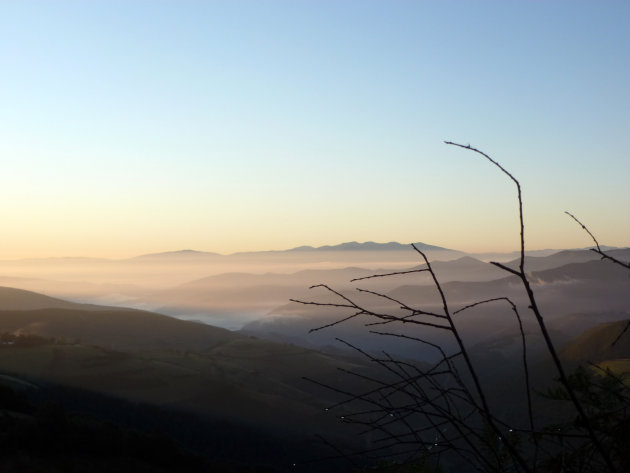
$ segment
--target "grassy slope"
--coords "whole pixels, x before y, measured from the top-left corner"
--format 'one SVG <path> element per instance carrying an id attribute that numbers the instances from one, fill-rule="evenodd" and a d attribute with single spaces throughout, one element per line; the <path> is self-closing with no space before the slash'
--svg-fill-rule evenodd
<path id="1" fill-rule="evenodd" d="M 291 428 L 307 423 L 315 428 L 319 425 L 329 427 L 337 422 L 322 415 L 325 404 L 331 401 L 331 393 L 303 380 L 303 375 L 329 382 L 343 379 L 336 367 L 365 370 L 361 362 L 350 362 L 312 350 L 247 337 L 206 325 L 179 320 L 153 313 L 134 310 L 93 310 L 41 309 L 26 311 L 0 311 L 0 332 L 31 333 L 63 341 L 35 346 L 0 345 L 0 372 L 12 373 L 32 379 L 83 388 L 128 399 L 213 415 L 230 416 Z"/>
<path id="2" fill-rule="evenodd" d="M 166 316 L 149 312 L 130 309 L 84 310 L 55 308 L 51 309 L 0 311 L 0 332 L 34 333 L 45 337 L 64 338 L 68 340 L 79 339 L 83 343 L 124 350 L 168 349 L 202 349 L 239 337 L 227 330 L 192 322 L 185 322 Z"/>
<path id="3" fill-rule="evenodd" d="M 251 366 L 215 356 L 211 353 L 183 353 L 155 352 L 140 354 L 110 351 L 99 347 L 51 344 L 33 347 L 0 347 L 0 371 L 25 376 L 31 379 L 82 388 L 131 400 L 193 411 L 205 414 L 227 416 L 281 424 L 304 421 L 321 411 L 316 398 L 295 374 L 297 379 L 291 379 L 291 368 L 278 374 L 261 373 Z M 292 412 L 287 418 L 282 417 L 282 412 Z M 300 364 L 296 361 L 295 369 Z"/>
<path id="4" fill-rule="evenodd" d="M 567 344 L 561 352 L 561 356 L 566 360 L 570 362 L 599 362 L 607 360 L 630 358 L 630 330 L 626 331 L 622 337 L 614 345 L 612 345 L 628 323 L 628 319 L 619 321 L 600 324 L 585 331 Z"/>
<path id="5" fill-rule="evenodd" d="M 106 309 L 106 307 L 87 304 L 81 304 L 70 302 L 64 300 L 43 295 L 35 292 L 8 287 L 0 286 L 0 307 L 4 310 L 32 310 L 48 308 L 70 309 L 91 310 L 101 310 Z"/>

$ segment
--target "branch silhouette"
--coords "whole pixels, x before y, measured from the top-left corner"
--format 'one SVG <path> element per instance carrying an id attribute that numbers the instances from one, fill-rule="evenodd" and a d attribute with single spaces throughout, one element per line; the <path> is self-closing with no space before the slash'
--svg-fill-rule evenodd
<path id="1" fill-rule="evenodd" d="M 473 302 L 453 311 L 440 281 L 426 254 L 415 245 L 411 245 L 423 264 L 421 269 L 398 271 L 352 279 L 353 284 L 364 280 L 426 272 L 439 299 L 440 308 L 408 303 L 390 294 L 356 287 L 357 292 L 394 305 L 396 311 L 370 308 L 367 302 L 359 303 L 352 297 L 323 284 L 310 287 L 328 292 L 337 301 L 327 302 L 291 300 L 300 304 L 349 310 L 350 314 L 310 330 L 312 332 L 331 328 L 351 320 L 360 320 L 371 335 L 416 343 L 434 351 L 437 360 L 427 367 L 408 360 L 397 358 L 386 352 L 373 354 L 342 339 L 336 339 L 380 369 L 381 376 L 345 369 L 339 371 L 361 382 L 353 386 L 340 387 L 314 380 L 308 380 L 342 395 L 343 399 L 326 410 L 344 409 L 339 418 L 343 423 L 362 427 L 359 435 L 371 438 L 370 446 L 359 453 L 368 457 L 384 455 L 409 461 L 428 457 L 440 458 L 448 452 L 476 470 L 487 472 L 537 472 L 551 464 L 559 454 L 564 461 L 565 452 L 583 454 L 587 459 L 584 471 L 618 472 L 623 470 L 610 454 L 611 435 L 601 430 L 601 422 L 592 415 L 592 405 L 574 376 L 566 373 L 541 312 L 525 268 L 525 231 L 522 190 L 519 180 L 498 162 L 482 151 L 471 146 L 445 141 L 448 145 L 474 152 L 495 166 L 516 185 L 519 218 L 520 254 L 517 270 L 494 260 L 491 264 L 518 278 L 526 297 L 528 313 L 533 316 L 558 377 L 560 388 L 553 394 L 570 402 L 576 421 L 565 427 L 539 427 L 533 395 L 529 362 L 528 337 L 524 329 L 523 315 L 510 297 L 496 297 Z M 489 399 L 479 371 L 462 336 L 458 320 L 462 314 L 474 308 L 482 308 L 490 304 L 505 304 L 514 317 L 520 337 L 520 372 L 525 406 L 522 415 L 506 417 L 505 412 L 499 412 Z M 583 227 L 595 242 L 597 254 L 630 269 L 627 265 L 604 253 L 593 235 L 573 215 L 568 214 Z M 454 348 L 448 349 L 432 340 L 431 333 L 446 333 Z M 405 330 L 411 327 L 421 330 L 411 333 Z M 613 345 L 630 327 L 629 323 Z M 630 408 L 630 402 L 626 401 L 625 408 Z"/>
<path id="2" fill-rule="evenodd" d="M 601 248 L 596 238 L 586 226 L 576 217 L 568 211 L 565 211 L 565 215 L 566 214 L 579 224 L 582 228 L 591 238 L 597 247 L 590 250 L 600 255 L 602 259 L 606 259 L 627 269 L 630 269 L 630 263 L 625 263 L 605 253 Z"/>

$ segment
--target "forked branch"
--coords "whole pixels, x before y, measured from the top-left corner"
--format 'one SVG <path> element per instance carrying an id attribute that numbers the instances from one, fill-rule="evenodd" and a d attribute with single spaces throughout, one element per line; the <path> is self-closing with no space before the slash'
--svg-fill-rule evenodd
<path id="1" fill-rule="evenodd" d="M 546 346 L 558 373 L 560 382 L 566 390 L 574 406 L 594 445 L 601 455 L 611 472 L 617 471 L 607 451 L 600 441 L 583 406 L 569 382 L 566 374 L 551 338 L 540 310 L 524 268 L 525 262 L 525 247 L 524 224 L 522 194 L 519 181 L 500 164 L 485 153 L 469 145 L 461 145 L 447 140 L 446 144 L 455 146 L 472 151 L 481 155 L 496 166 L 514 182 L 517 188 L 520 228 L 520 258 L 519 271 L 517 272 L 499 263 L 491 263 L 519 277 L 526 291 L 530 304 L 530 308 L 534 314 L 544 339 Z"/>
<path id="2" fill-rule="evenodd" d="M 527 341 L 522 316 L 514 302 L 505 296 L 483 300 L 452 311 L 443 288 L 426 255 L 416 246 L 411 244 L 426 266 L 420 268 L 356 278 L 350 282 L 415 273 L 426 272 L 439 296 L 442 308 L 418 307 L 392 295 L 356 287 L 359 294 L 395 307 L 391 311 L 369 308 L 370 302 L 359 303 L 351 297 L 324 285 L 312 286 L 326 289 L 337 302 L 293 301 L 301 304 L 349 310 L 349 315 L 311 330 L 322 330 L 358 317 L 368 320 L 362 325 L 370 328 L 387 326 L 387 331 L 369 330 L 373 335 L 417 343 L 437 350 L 437 362 L 428 368 L 384 353 L 384 357 L 370 353 L 346 342 L 342 342 L 379 368 L 384 377 L 347 370 L 341 371 L 364 384 L 357 392 L 315 381 L 345 398 L 330 408 L 345 408 L 341 421 L 361 426 L 364 434 L 379 435 L 365 452 L 384 452 L 406 446 L 415 447 L 404 454 L 438 455 L 449 450 L 482 471 L 511 472 L 534 472 L 539 470 L 539 455 L 553 456 L 565 441 L 579 441 L 591 448 L 592 464 L 603 462 L 605 470 L 614 473 L 616 468 L 593 425 L 564 370 L 538 305 L 525 269 L 525 232 L 521 183 L 498 162 L 485 153 L 469 145 L 463 145 L 448 141 L 446 144 L 473 151 L 494 165 L 514 183 L 517 191 L 520 231 L 520 258 L 518 268 L 514 269 L 498 262 L 491 263 L 519 279 L 527 295 L 528 305 L 542 334 L 546 348 L 552 359 L 561 384 L 577 413 L 579 428 L 571 432 L 536 430 L 528 364 Z M 515 316 L 520 334 L 524 383 L 528 413 L 522 413 L 514 426 L 508 424 L 507 417 L 497 416 L 495 407 L 488 400 L 475 365 L 462 338 L 455 315 L 490 303 L 507 303 Z M 451 352 L 429 338 L 430 334 L 443 333 L 456 345 Z M 630 269 L 630 265 L 618 261 L 603 252 L 594 236 L 573 215 L 569 214 L 593 238 L 599 255 Z M 525 450 L 520 442 L 523 434 L 532 442 Z M 421 333 L 399 330 L 395 328 L 414 327 Z M 352 410 L 357 403 L 363 408 Z"/>

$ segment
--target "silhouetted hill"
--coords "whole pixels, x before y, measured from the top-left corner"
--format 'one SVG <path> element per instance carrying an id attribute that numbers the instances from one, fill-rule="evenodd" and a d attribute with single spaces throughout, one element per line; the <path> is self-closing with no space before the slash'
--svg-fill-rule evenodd
<path id="1" fill-rule="evenodd" d="M 607 360 L 622 358 L 630 358 L 630 330 L 627 330 L 618 340 L 617 339 L 630 322 L 630 319 L 600 324 L 588 329 L 569 342 L 560 352 L 562 357 L 567 360 L 574 362 L 591 362 L 595 363 Z M 617 341 L 614 346 L 612 346 L 616 339 Z"/>
<path id="2" fill-rule="evenodd" d="M 366 289 L 385 291 L 391 291 L 404 284 L 414 283 L 425 286 L 430 285 L 432 281 L 428 273 L 401 274 L 384 278 L 375 278 L 352 282 L 353 279 L 364 278 L 377 274 L 387 274 L 397 271 L 406 271 L 426 268 L 422 265 L 413 267 L 368 269 L 357 267 L 351 267 L 335 269 L 310 269 L 287 274 L 277 273 L 254 274 L 240 272 L 226 273 L 203 278 L 152 294 L 144 299 L 151 302 L 158 312 L 165 313 L 176 316 L 195 316 L 213 323 L 215 319 L 220 320 L 220 324 L 226 324 L 227 313 L 231 314 L 233 324 L 228 328 L 239 328 L 244 324 L 279 306 L 283 305 L 291 299 L 302 299 L 310 297 L 312 292 L 309 287 L 324 283 L 338 290 L 349 290 L 356 286 Z M 442 282 L 455 280 L 462 281 L 486 281 L 503 277 L 506 273 L 493 265 L 482 262 L 471 257 L 464 257 L 450 261 L 437 261 L 431 265 Z"/>
<path id="3" fill-rule="evenodd" d="M 51 297 L 25 290 L 7 287 L 0 287 L 0 310 L 31 310 L 47 308 L 69 309 L 88 310 L 103 310 L 107 307 L 88 304 L 79 304 Z"/>
<path id="4" fill-rule="evenodd" d="M 208 290 L 214 287 L 237 286 L 243 287 L 250 286 L 269 286 L 273 285 L 292 286 L 306 286 L 323 281 L 342 282 L 349 283 L 351 279 L 370 275 L 379 270 L 354 267 L 335 269 L 313 269 L 284 274 L 280 273 L 274 273 L 256 274 L 241 272 L 224 273 L 195 280 L 162 292 L 169 292 L 174 293 L 181 290 L 196 289 Z"/>
<path id="5" fill-rule="evenodd" d="M 379 243 L 370 241 L 361 243 L 356 241 L 351 242 L 347 242 L 336 245 L 326 245 L 318 247 L 306 246 L 302 246 L 287 250 L 292 252 L 305 251 L 409 251 L 411 249 L 411 244 L 402 244 L 397 242 Z M 455 251 L 449 249 L 420 242 L 414 244 L 420 251 L 428 250 Z"/>
<path id="6" fill-rule="evenodd" d="M 594 260 L 580 263 L 571 263 L 558 268 L 532 273 L 532 287 L 544 317 L 559 333 L 563 332 L 562 323 L 554 324 L 568 314 L 585 313 L 623 313 L 630 305 L 630 283 L 626 269 L 607 261 Z M 412 342 L 391 337 L 375 337 L 365 325 L 376 320 L 366 315 L 358 315 L 351 320 L 327 329 L 309 334 L 310 329 L 334 323 L 359 311 L 341 307 L 327 307 L 289 303 L 275 309 L 265 316 L 244 326 L 242 332 L 272 337 L 277 340 L 289 340 L 309 346 L 326 346 L 337 336 L 369 350 L 384 349 L 395 354 L 421 359 L 431 355 L 431 350 Z M 402 306 L 442 313 L 442 303 L 438 292 L 434 286 L 414 275 L 415 284 L 407 284 L 388 290 L 386 285 L 380 291 L 387 297 L 381 297 L 352 290 L 341 291 L 362 307 L 380 314 L 407 315 Z M 531 322 L 531 314 L 523 287 L 514 275 L 488 281 L 446 281 L 441 285 L 452 312 L 477 301 L 507 297 L 519 307 L 525 323 Z M 464 340 L 469 346 L 491 340 L 508 331 L 513 334 L 517 327 L 515 318 L 506 302 L 497 301 L 468 310 L 455 318 Z M 469 276 L 475 277 L 477 271 L 486 271 L 491 265 L 467 258 L 431 264 L 441 281 L 441 275 L 456 276 L 458 268 L 470 266 Z M 405 323 L 404 334 L 417 337 L 430 336 L 434 342 L 448 344 L 448 333 Z M 316 290 L 303 300 L 324 303 L 345 303 L 339 297 L 324 290 Z M 600 322 L 596 317 L 580 319 L 580 328 L 586 328 Z M 576 334 L 569 326 L 566 334 Z M 554 261 L 565 260 L 565 255 Z M 363 280 L 356 285 L 362 287 Z"/>
<path id="7" fill-rule="evenodd" d="M 551 269 L 573 263 L 580 263 L 599 260 L 602 258 L 599 255 L 587 249 L 581 249 L 579 250 L 565 250 L 557 252 L 547 256 L 526 256 L 525 268 L 527 272 L 540 271 Z M 606 252 L 611 256 L 623 261 L 630 261 L 630 249 L 612 249 Z M 517 268 L 519 264 L 520 259 L 515 259 L 505 264 L 513 268 Z"/>
<path id="8" fill-rule="evenodd" d="M 559 281 L 571 281 L 580 280 L 592 282 L 609 283 L 613 281 L 630 283 L 630 272 L 625 268 L 608 260 L 598 260 L 576 263 L 572 263 L 551 269 L 540 271 L 536 271 L 532 273 L 534 280 L 547 283 Z"/>
<path id="9" fill-rule="evenodd" d="M 139 310 L 114 308 L 103 310 L 94 309 L 86 310 L 77 309 L 76 305 L 70 308 L 55 308 L 32 310 L 0 310 L 0 332 L 33 333 L 46 337 L 63 338 L 70 340 L 79 340 L 83 343 L 124 350 L 181 349 L 197 350 L 207 348 L 237 338 L 236 334 L 227 330 L 204 324 L 179 320 L 168 316 Z"/>
<path id="10" fill-rule="evenodd" d="M 181 370 L 167 371 L 165 360 L 150 359 L 142 365 L 142 359 L 120 353 L 79 346 L 55 345 L 41 339 L 32 341 L 40 344 L 23 347 L 0 345 L 0 363 L 5 364 L 12 355 L 25 358 L 22 368 L 27 369 L 37 363 L 51 366 L 43 378 L 0 375 L 0 450 L 0 471 L 10 473 L 35 472 L 58 473 L 64 472 L 203 473 L 269 473 L 289 471 L 317 473 L 321 468 L 309 468 L 307 461 L 329 455 L 328 447 L 314 444 L 312 432 L 289 431 L 269 425 L 258 425 L 250 420 L 227 417 L 228 412 L 204 413 L 181 406 L 143 402 L 141 395 L 126 399 L 106 393 L 116 386 L 139 389 L 148 392 L 152 386 L 163 392 L 165 387 L 158 382 L 168 376 L 174 376 L 178 383 L 182 381 Z M 94 372 L 93 380 L 99 380 L 105 391 L 98 392 L 84 388 L 90 370 Z M 76 386 L 62 385 L 55 383 L 72 367 L 70 382 Z M 331 433 L 337 445 L 346 444 L 345 440 Z M 347 471 L 334 468 L 335 464 L 327 464 L 327 471 Z M 200 384 L 214 380 L 200 377 Z M 191 388 L 185 381 L 183 388 Z M 298 468 L 288 467 L 297 463 Z"/>
<path id="11" fill-rule="evenodd" d="M 397 242 L 379 243 L 371 241 L 365 242 L 352 241 L 334 245 L 324 245 L 319 247 L 315 247 L 306 245 L 284 250 L 250 251 L 233 253 L 225 255 L 213 252 L 200 251 L 189 249 L 148 254 L 137 256 L 130 259 L 158 259 L 181 258 L 226 257 L 248 255 L 277 253 L 294 252 L 302 252 L 323 251 L 321 252 L 336 251 L 407 251 L 412 250 L 411 244 L 402 244 Z M 456 251 L 450 249 L 420 242 L 414 244 L 421 251 Z"/>
<path id="12" fill-rule="evenodd" d="M 215 259 L 223 257 L 224 255 L 212 252 L 207 252 L 187 249 L 185 250 L 181 250 L 146 254 L 137 256 L 126 261 L 148 261 L 152 260 L 159 261 L 177 260 L 188 259 L 192 260 L 197 259 Z"/>
<path id="13" fill-rule="evenodd" d="M 473 282 L 497 280 L 506 277 L 507 273 L 494 265 L 479 260 L 470 256 L 464 256 L 460 258 L 447 261 L 432 261 L 430 265 L 441 283 L 456 281 L 465 282 L 463 281 Z M 414 269 L 423 269 L 427 267 L 426 264 L 415 266 Z M 424 282 L 427 284 L 432 284 L 431 278 L 427 277 Z"/>
<path id="14" fill-rule="evenodd" d="M 344 358 L 285 344 L 281 344 L 246 336 L 208 325 L 180 320 L 159 314 L 131 309 L 82 310 L 69 308 L 0 311 L 0 334 L 7 334 L 0 346 L 0 371 L 82 388 L 159 405 L 171 405 L 192 411 L 233 416 L 280 426 L 325 425 L 329 427 L 336 422 L 335 418 L 319 418 L 331 393 L 319 393 L 320 388 L 301 379 L 306 375 L 332 382 L 341 377 L 337 368 L 365 370 L 368 366 L 360 360 Z M 11 337 L 30 335 L 43 338 L 44 342 L 19 344 L 5 343 Z M 60 301 L 35 294 L 27 294 L 30 298 L 55 303 Z"/>

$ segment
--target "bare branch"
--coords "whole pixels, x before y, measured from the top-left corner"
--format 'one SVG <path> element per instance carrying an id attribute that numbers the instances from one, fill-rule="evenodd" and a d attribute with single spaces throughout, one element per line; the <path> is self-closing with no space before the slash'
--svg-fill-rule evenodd
<path id="1" fill-rule="evenodd" d="M 396 272 L 381 274 L 377 274 L 364 277 L 357 278 L 351 279 L 350 283 L 351 282 L 359 281 L 369 279 L 385 277 L 400 275 L 415 273 L 426 272 L 429 270 L 427 269 L 418 269 L 416 270 L 400 271 Z"/>
<path id="2" fill-rule="evenodd" d="M 617 344 L 622 337 L 628 330 L 630 327 L 630 320 L 629 320 L 624 328 L 615 339 L 610 346 L 613 347 Z"/>
<path id="3" fill-rule="evenodd" d="M 581 226 L 584 231 L 588 234 L 596 245 L 596 249 L 591 250 L 600 255 L 603 259 L 607 259 L 627 269 L 630 269 L 630 263 L 625 263 L 605 253 L 601 248 L 596 238 L 584 224 L 579 220 L 574 215 L 567 211 L 564 212 L 569 216 Z"/>
<path id="4" fill-rule="evenodd" d="M 521 273 L 498 262 L 489 262 L 492 264 L 510 273 L 519 277 L 521 277 Z"/>
<path id="5" fill-rule="evenodd" d="M 446 316 L 444 315 L 412 308 L 400 301 L 387 295 L 377 292 L 369 290 L 357 288 L 357 291 L 374 295 L 378 297 L 383 298 L 400 305 L 402 309 L 411 311 L 413 313 L 409 316 L 421 315 L 425 315 L 432 316 L 438 318 L 446 318 Z"/>
<path id="6" fill-rule="evenodd" d="M 540 461 L 554 459 L 559 452 L 578 452 L 587 464 L 602 471 L 617 471 L 610 457 L 600 423 L 582 404 L 583 392 L 578 392 L 565 372 L 537 303 L 531 284 L 525 271 L 525 232 L 521 183 L 497 161 L 476 148 L 451 142 L 444 142 L 480 154 L 507 176 L 516 185 L 520 228 L 520 258 L 517 269 L 498 262 L 490 263 L 518 278 L 527 295 L 528 306 L 536 321 L 562 386 L 561 399 L 568 398 L 577 414 L 570 429 L 536 429 L 528 357 L 528 342 L 521 315 L 515 303 L 509 297 L 496 297 L 468 304 L 454 311 L 450 308 L 444 291 L 426 255 L 415 245 L 411 245 L 426 266 L 416 269 L 354 278 L 351 282 L 427 271 L 440 298 L 442 308 L 431 311 L 413 307 L 395 297 L 372 290 L 356 288 L 359 293 L 375 296 L 377 309 L 370 308 L 371 298 L 359 304 L 353 298 L 324 285 L 318 285 L 342 300 L 330 303 L 295 301 L 303 304 L 353 310 L 352 314 L 311 331 L 327 328 L 360 316 L 368 320 L 362 325 L 369 327 L 389 325 L 390 331 L 369 330 L 371 334 L 415 342 L 437 350 L 431 355 L 437 357 L 429 366 L 408 360 L 400 360 L 384 352 L 384 357 L 369 353 L 343 340 L 338 340 L 361 354 L 383 372 L 383 376 L 344 369 L 340 371 L 361 381 L 354 393 L 311 380 L 343 396 L 333 407 L 344 409 L 342 421 L 362 427 L 361 435 L 369 434 L 373 445 L 363 452 L 397 455 L 406 445 L 415 447 L 407 454 L 438 455 L 447 451 L 457 454 L 480 471 L 513 472 L 532 472 L 539 471 Z M 524 388 L 526 403 L 516 420 L 504 412 L 498 417 L 496 405 L 489 402 L 477 372 L 479 366 L 474 364 L 458 328 L 461 319 L 455 316 L 473 308 L 496 302 L 507 304 L 514 314 L 520 334 Z M 573 215 L 569 214 L 588 232 L 597 247 L 594 251 L 604 258 L 615 260 L 603 252 L 594 236 Z M 446 353 L 442 342 L 444 335 L 455 346 Z M 613 347 L 630 327 L 630 320 L 624 330 L 612 344 Z M 418 329 L 412 332 L 398 331 L 402 327 L 408 328 L 410 324 Z M 440 319 L 440 323 L 432 323 L 430 317 Z M 434 343 L 432 336 L 439 337 L 440 342 Z"/>

